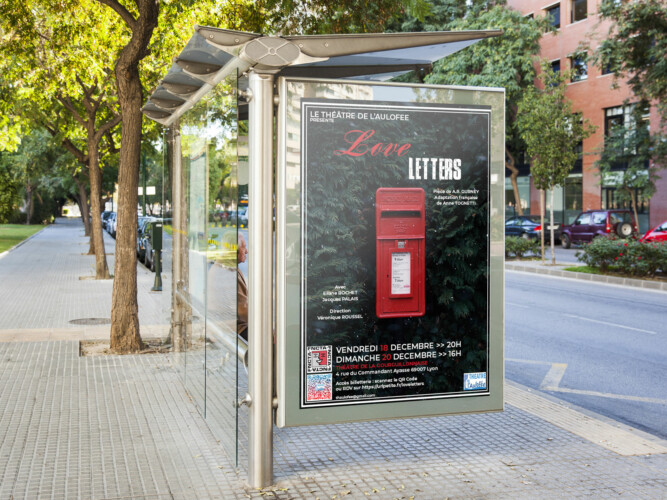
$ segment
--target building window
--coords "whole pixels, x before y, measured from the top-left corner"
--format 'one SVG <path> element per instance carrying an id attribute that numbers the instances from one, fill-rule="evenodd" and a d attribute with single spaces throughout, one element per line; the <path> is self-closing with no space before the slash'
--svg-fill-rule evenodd
<path id="1" fill-rule="evenodd" d="M 556 29 L 560 28 L 561 23 L 560 22 L 560 3 L 546 9 L 546 12 L 550 22 L 551 26 Z"/>
<path id="2" fill-rule="evenodd" d="M 583 189 L 582 176 L 571 176 L 566 179 L 564 189 L 564 212 L 562 222 L 570 225 L 577 215 L 582 211 Z"/>
<path id="3" fill-rule="evenodd" d="M 636 104 L 629 104 L 631 105 L 619 106 L 605 109 L 604 131 L 607 136 L 613 131 L 615 127 L 624 127 L 627 129 L 633 129 L 638 125 L 640 126 L 649 127 L 650 109 L 648 105 L 644 105 L 641 109 L 639 118 L 641 122 L 637 124 L 633 115 L 635 110 Z"/>
<path id="4" fill-rule="evenodd" d="M 632 205 L 630 199 L 626 196 L 618 196 L 618 189 L 615 187 L 603 186 L 601 203 L 603 209 L 625 209 L 632 210 Z M 644 214 L 649 212 L 649 201 L 643 195 L 640 189 L 634 189 L 635 200 L 637 201 L 637 208 L 638 214 Z"/>
<path id="5" fill-rule="evenodd" d="M 572 23 L 583 20 L 587 18 L 587 0 L 572 0 L 571 5 L 571 21 Z"/>
<path id="6" fill-rule="evenodd" d="M 571 81 L 574 82 L 585 80 L 587 79 L 587 58 L 585 53 L 579 53 L 581 54 L 576 54 L 570 57 L 570 64 L 572 72 L 572 76 Z"/>
<path id="7" fill-rule="evenodd" d="M 624 128 L 626 141 L 637 127 L 645 127 L 648 131 L 650 126 L 649 117 L 650 109 L 648 105 L 643 105 L 638 116 L 634 114 L 636 106 L 634 103 L 629 105 L 619 106 L 605 109 L 604 126 L 604 130 L 605 136 L 609 136 L 613 133 L 615 129 Z M 612 166 L 612 170 L 623 170 L 628 166 L 624 161 Z M 630 151 L 630 146 L 623 144 L 623 154 L 636 154 L 636 151 Z"/>
<path id="8" fill-rule="evenodd" d="M 557 74 L 560 74 L 561 67 L 560 62 L 560 60 L 556 60 L 551 62 L 552 71 Z"/>

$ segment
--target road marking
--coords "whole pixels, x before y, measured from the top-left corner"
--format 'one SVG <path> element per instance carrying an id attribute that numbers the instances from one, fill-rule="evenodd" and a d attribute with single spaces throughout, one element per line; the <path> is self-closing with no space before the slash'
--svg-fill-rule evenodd
<path id="1" fill-rule="evenodd" d="M 564 363 L 555 363 L 533 360 L 526 360 L 511 358 L 506 358 L 506 361 L 528 364 L 549 365 L 550 368 L 539 386 L 539 390 L 545 391 L 566 393 L 615 399 L 629 401 L 633 401 L 656 404 L 667 405 L 667 400 L 663 399 L 619 394 L 609 393 L 594 391 L 565 388 L 559 386 L 564 375 L 568 365 Z"/>
<path id="2" fill-rule="evenodd" d="M 575 315 L 568 314 L 564 314 L 564 316 L 573 318 L 581 320 L 605 325 L 629 330 L 636 331 L 653 335 L 657 335 L 657 332 L 627 326 L 614 323 L 597 320 L 592 319 Z"/>
<path id="3" fill-rule="evenodd" d="M 542 361 L 532 360 L 528 360 L 512 358 L 505 358 L 505 362 L 506 361 L 521 363 L 528 364 L 547 365 L 551 366 L 552 364 L 553 363 Z"/>
<path id="4" fill-rule="evenodd" d="M 544 378 L 540 386 L 540 390 L 555 390 L 549 388 L 558 388 L 559 385 L 565 373 L 566 367 L 567 369 L 567 364 L 561 363 L 552 363 L 550 369 Z"/>
<path id="5" fill-rule="evenodd" d="M 521 308 L 529 308 L 531 307 L 526 305 L 514 303 L 506 301 L 505 304 Z"/>
<path id="6" fill-rule="evenodd" d="M 644 397 L 627 395 L 623 395 L 593 391 L 572 389 L 556 387 L 544 387 L 540 386 L 540 389 L 550 391 L 583 395 L 601 397 L 605 398 L 641 402 L 665 405 L 667 405 L 667 400 L 655 398 Z"/>

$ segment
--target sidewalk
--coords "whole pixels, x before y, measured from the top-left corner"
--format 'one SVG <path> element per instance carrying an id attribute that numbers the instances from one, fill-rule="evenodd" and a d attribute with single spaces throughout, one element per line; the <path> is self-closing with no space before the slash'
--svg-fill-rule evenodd
<path id="1" fill-rule="evenodd" d="M 0 259 L 0 341 L 29 340 L 103 340 L 109 338 L 111 303 L 113 280 L 93 280 L 95 269 L 94 256 L 86 255 L 89 246 L 80 219 L 69 219 L 59 218 L 55 224 L 46 228 Z M 139 264 L 137 273 L 140 322 L 143 337 L 167 336 L 170 315 L 169 292 L 170 282 L 163 279 L 163 292 L 151 292 L 155 275 Z M 107 233 L 103 232 L 109 270 L 113 274 L 115 242 Z"/>
<path id="2" fill-rule="evenodd" d="M 92 257 L 79 255 L 87 249 L 80 225 L 59 222 L 0 260 L 0 323 L 5 331 L 19 332 L 15 340 L 0 343 L 0 498 L 113 499 L 265 499 L 404 499 L 485 498 L 491 499 L 578 498 L 664 498 L 667 487 L 667 443 L 633 429 L 583 413 L 560 402 L 515 385 L 507 385 L 505 412 L 498 413 L 373 422 L 274 430 L 275 486 L 264 490 L 247 489 L 246 408 L 239 410 L 239 468 L 226 454 L 184 389 L 178 359 L 166 354 L 79 357 L 78 340 L 86 333 L 68 324 L 71 319 L 91 317 L 108 318 L 111 282 L 78 281 L 78 276 L 91 274 Z M 22 342 L 21 314 L 15 313 L 16 307 L 28 314 L 23 323 L 36 330 L 71 330 L 71 340 Z M 151 299 L 151 276 L 140 276 L 140 305 Z M 160 324 L 167 310 L 161 308 L 159 314 L 142 312 L 142 323 Z M 38 258 L 47 249 L 49 257 Z"/>

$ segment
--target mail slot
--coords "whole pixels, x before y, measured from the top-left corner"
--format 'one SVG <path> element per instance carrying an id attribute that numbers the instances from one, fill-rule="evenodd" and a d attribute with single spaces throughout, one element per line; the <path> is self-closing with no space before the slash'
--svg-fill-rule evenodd
<path id="1" fill-rule="evenodd" d="M 379 318 L 423 316 L 425 312 L 425 198 L 424 190 L 420 188 L 379 188 L 376 193 L 376 313 Z"/>

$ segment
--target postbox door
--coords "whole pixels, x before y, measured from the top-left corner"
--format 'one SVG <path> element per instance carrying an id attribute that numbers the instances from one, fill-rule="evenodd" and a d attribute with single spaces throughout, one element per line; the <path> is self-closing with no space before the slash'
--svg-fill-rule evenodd
<path id="1" fill-rule="evenodd" d="M 424 295 L 423 240 L 418 239 L 410 240 L 383 240 L 379 242 L 378 263 L 378 273 L 379 271 L 377 292 L 379 296 L 377 302 L 377 316 L 382 318 L 387 317 L 397 317 L 418 316 L 424 314 Z"/>

